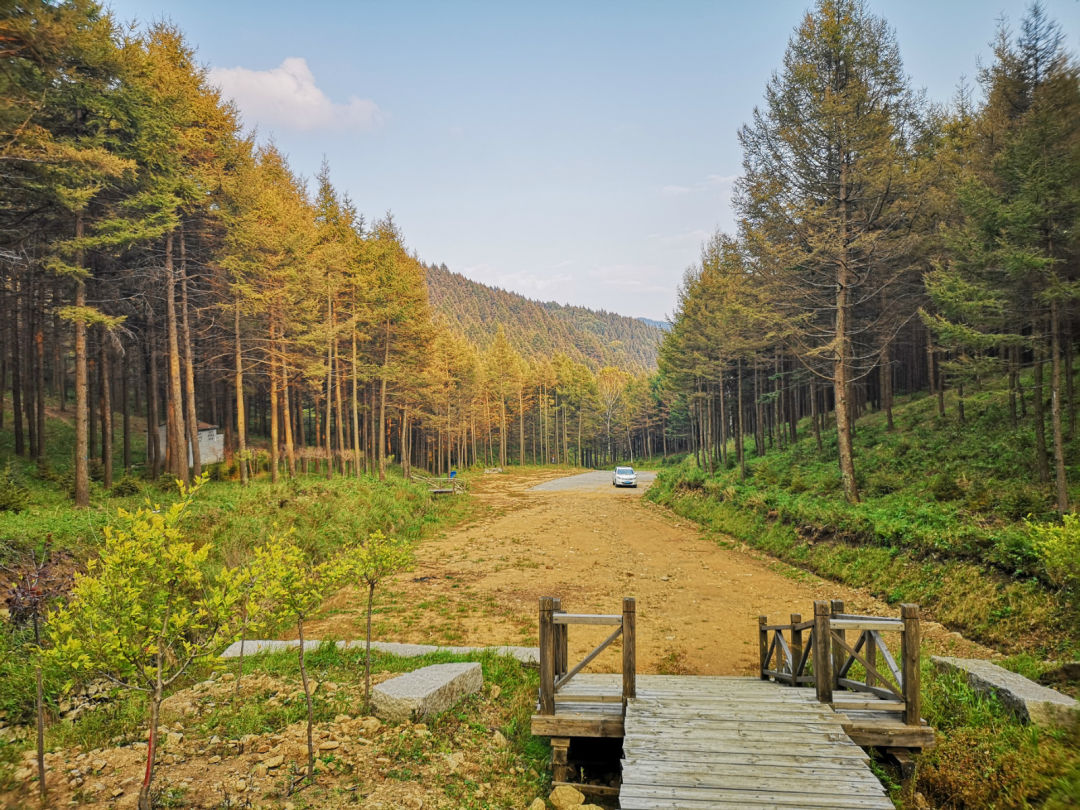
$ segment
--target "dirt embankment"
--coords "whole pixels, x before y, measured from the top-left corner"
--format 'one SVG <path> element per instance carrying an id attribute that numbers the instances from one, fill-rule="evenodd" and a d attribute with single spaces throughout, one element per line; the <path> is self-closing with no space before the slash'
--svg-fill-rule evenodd
<path id="1" fill-rule="evenodd" d="M 383 640 L 472 645 L 536 643 L 538 598 L 547 595 L 561 597 L 564 609 L 574 612 L 617 613 L 624 595 L 637 598 L 639 671 L 646 673 L 749 674 L 757 667 L 757 617 L 762 614 L 779 621 L 796 612 L 809 619 L 815 599 L 843 599 L 848 612 L 897 616 L 900 610 L 857 590 L 832 583 L 725 540 L 704 537 L 698 527 L 640 498 L 645 489 L 614 489 L 608 472 L 555 483 L 566 471 L 537 474 L 486 475 L 473 486 L 477 507 L 475 519 L 419 546 L 415 570 L 394 578 L 381 602 L 374 636 Z M 314 624 L 310 637 L 363 637 L 363 601 L 356 592 L 344 591 L 331 601 L 328 617 Z M 932 649 L 950 654 L 991 656 L 991 652 L 933 623 L 924 624 L 924 638 Z M 584 654 L 606 635 L 608 629 L 574 626 L 570 633 L 571 656 Z M 598 657 L 594 671 L 618 669 L 619 657 L 610 653 Z"/>

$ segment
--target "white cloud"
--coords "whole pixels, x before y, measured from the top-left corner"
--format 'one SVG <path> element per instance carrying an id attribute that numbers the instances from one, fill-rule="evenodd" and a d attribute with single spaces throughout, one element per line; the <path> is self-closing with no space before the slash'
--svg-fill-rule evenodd
<path id="1" fill-rule="evenodd" d="M 664 284 L 659 268 L 651 265 L 641 265 L 626 263 L 601 266 L 589 271 L 588 276 L 600 282 L 605 287 L 644 293 L 669 293 L 670 289 Z"/>
<path id="2" fill-rule="evenodd" d="M 709 174 L 705 178 L 690 185 L 671 184 L 661 187 L 661 194 L 668 197 L 683 196 L 695 192 L 700 192 L 729 185 L 737 179 L 739 175 L 729 175 Z"/>
<path id="3" fill-rule="evenodd" d="M 657 233 L 649 234 L 646 238 L 659 244 L 665 246 L 699 245 L 707 239 L 709 235 L 708 231 L 701 229 L 694 229 L 672 234 L 665 234 Z"/>
<path id="4" fill-rule="evenodd" d="M 221 87 L 223 95 L 232 98 L 249 123 L 269 128 L 278 127 L 303 131 L 328 129 L 335 130 L 368 131 L 381 125 L 386 117 L 374 101 L 353 96 L 345 103 L 334 102 L 318 87 L 313 73 L 303 57 L 288 57 L 277 67 L 262 71 L 240 67 L 230 68 L 215 68 L 210 71 L 210 80 Z"/>

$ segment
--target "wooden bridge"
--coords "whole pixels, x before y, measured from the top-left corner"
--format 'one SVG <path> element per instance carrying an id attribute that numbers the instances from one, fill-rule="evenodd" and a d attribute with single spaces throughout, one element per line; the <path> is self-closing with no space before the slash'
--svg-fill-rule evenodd
<path id="1" fill-rule="evenodd" d="M 904 766 L 912 750 L 933 746 L 934 732 L 919 717 L 919 614 L 917 605 L 902 605 L 900 618 L 860 616 L 845 613 L 842 602 L 815 601 L 812 621 L 793 614 L 785 624 L 769 624 L 766 617 L 759 617 L 759 677 L 653 676 L 636 674 L 636 615 L 634 599 L 624 599 L 622 614 L 596 615 L 566 613 L 557 598 L 540 599 L 540 686 L 537 712 L 532 719 L 533 734 L 551 737 L 554 783 L 571 784 L 588 794 L 619 798 L 621 809 L 686 808 L 842 808 L 890 810 L 893 806 L 871 769 L 865 748 L 880 748 Z M 571 625 L 612 625 L 612 633 L 577 665 L 568 667 L 568 630 Z M 605 768 L 595 752 L 597 740 L 621 745 L 621 776 L 604 784 L 596 778 Z M 581 673 L 584 668 L 621 636 L 622 667 L 619 674 Z M 891 652 L 883 633 L 900 637 L 899 665 Z"/>

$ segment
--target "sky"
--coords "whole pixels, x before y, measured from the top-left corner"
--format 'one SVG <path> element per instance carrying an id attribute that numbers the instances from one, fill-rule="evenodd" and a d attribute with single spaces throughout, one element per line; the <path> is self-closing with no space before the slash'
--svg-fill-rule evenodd
<path id="1" fill-rule="evenodd" d="M 350 197 L 369 222 L 391 211 L 411 251 L 470 278 L 535 298 L 656 319 L 672 316 L 682 273 L 699 259 L 701 243 L 716 229 L 733 231 L 732 184 L 742 169 L 737 132 L 756 106 L 810 0 L 702 1 L 484 2 L 340 2 L 261 0 L 105 0 L 120 21 L 144 25 L 168 19 L 181 29 L 215 84 L 237 103 L 244 124 L 286 153 L 293 171 L 311 181 L 325 157 L 335 186 Z M 911 85 L 941 103 L 952 97 L 962 76 L 973 82 L 1002 16 L 1018 27 L 1028 0 L 867 0 L 868 8 L 893 26 Z M 1080 0 L 1045 0 L 1045 9 L 1062 27 L 1068 49 L 1080 54 Z"/>

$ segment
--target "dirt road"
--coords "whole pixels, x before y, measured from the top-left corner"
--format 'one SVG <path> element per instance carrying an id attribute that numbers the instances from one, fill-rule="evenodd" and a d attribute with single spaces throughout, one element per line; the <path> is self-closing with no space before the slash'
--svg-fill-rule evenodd
<path id="1" fill-rule="evenodd" d="M 382 640 L 473 645 L 536 643 L 538 597 L 561 596 L 564 609 L 574 612 L 618 613 L 624 595 L 637 598 L 639 671 L 645 673 L 748 674 L 757 667 L 757 617 L 763 613 L 777 620 L 795 612 L 810 617 L 814 599 L 844 599 L 848 611 L 898 616 L 899 610 L 858 591 L 828 582 L 725 540 L 704 537 L 698 527 L 641 498 L 651 477 L 643 474 L 638 489 L 612 488 L 609 471 L 573 476 L 554 471 L 526 476 L 513 473 L 485 476 L 473 488 L 477 507 L 475 519 L 419 546 L 415 570 L 391 582 L 379 603 L 374 636 Z M 362 637 L 362 601 L 355 592 L 342 592 L 330 604 L 330 615 L 312 628 L 311 637 Z M 928 622 L 923 633 L 932 649 L 959 655 L 990 653 Z M 606 635 L 607 628 L 574 627 L 570 634 L 571 656 L 584 654 Z M 618 654 L 606 653 L 595 661 L 594 671 L 618 670 Z"/>

